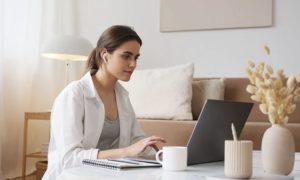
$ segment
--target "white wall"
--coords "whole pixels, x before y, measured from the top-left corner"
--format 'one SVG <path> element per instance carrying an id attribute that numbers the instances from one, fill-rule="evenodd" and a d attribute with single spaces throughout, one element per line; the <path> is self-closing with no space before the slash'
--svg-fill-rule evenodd
<path id="1" fill-rule="evenodd" d="M 274 23 L 273 27 L 261 28 L 233 29 L 213 30 L 160 33 L 159 28 L 160 0 L 86 0 L 82 1 L 77 1 L 78 5 L 78 33 L 87 38 L 95 45 L 102 31 L 111 25 L 116 24 L 126 24 L 134 27 L 143 40 L 143 45 L 141 51 L 141 55 L 138 66 L 139 69 L 159 67 L 166 67 L 187 62 L 195 62 L 195 76 L 228 77 L 239 77 L 245 76 L 245 70 L 248 60 L 266 60 L 267 63 L 272 65 L 274 69 L 283 68 L 287 75 L 300 72 L 300 0 L 274 0 Z M 268 45 L 271 49 L 271 56 L 264 55 L 263 45 Z"/>

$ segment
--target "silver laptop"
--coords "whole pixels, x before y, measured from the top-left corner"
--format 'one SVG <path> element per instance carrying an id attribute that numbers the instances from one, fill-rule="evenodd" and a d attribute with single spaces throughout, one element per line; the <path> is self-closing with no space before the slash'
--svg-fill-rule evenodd
<path id="1" fill-rule="evenodd" d="M 253 103 L 243 102 L 230 101 L 218 100 L 207 100 L 203 107 L 188 143 L 187 147 L 188 149 L 188 165 L 219 161 L 224 160 L 224 141 L 227 140 L 232 139 L 231 124 L 233 122 L 236 129 L 237 136 L 239 136 L 244 126 L 253 105 Z"/>

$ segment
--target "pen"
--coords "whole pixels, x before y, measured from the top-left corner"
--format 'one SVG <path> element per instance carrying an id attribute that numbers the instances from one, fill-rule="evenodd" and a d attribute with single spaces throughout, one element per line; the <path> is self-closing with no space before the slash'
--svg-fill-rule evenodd
<path id="1" fill-rule="evenodd" d="M 141 159 L 134 159 L 134 161 L 142 162 L 144 163 L 157 164 L 161 164 L 159 163 L 155 160 Z"/>
<path id="2" fill-rule="evenodd" d="M 119 162 L 132 164 L 139 165 L 139 163 L 138 162 L 134 162 L 126 160 L 120 159 L 107 159 L 110 161 Z"/>

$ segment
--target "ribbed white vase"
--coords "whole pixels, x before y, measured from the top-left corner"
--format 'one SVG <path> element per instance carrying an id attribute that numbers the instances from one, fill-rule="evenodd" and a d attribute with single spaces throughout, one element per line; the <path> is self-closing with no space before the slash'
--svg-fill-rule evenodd
<path id="1" fill-rule="evenodd" d="M 252 175 L 252 156 L 253 142 L 244 140 L 242 141 L 234 141 L 226 140 L 225 143 L 224 167 L 224 173 L 226 177 L 233 178 L 240 178 L 242 179 L 246 178 L 250 178 Z"/>
<path id="2" fill-rule="evenodd" d="M 293 136 L 289 130 L 288 128 L 287 128 L 283 125 L 277 124 L 273 124 L 272 126 L 265 131 L 262 141 L 261 152 L 262 150 L 262 161 L 263 167 L 265 172 L 275 174 L 286 175 L 290 174 L 293 169 L 294 165 L 295 155 L 295 145 Z"/>

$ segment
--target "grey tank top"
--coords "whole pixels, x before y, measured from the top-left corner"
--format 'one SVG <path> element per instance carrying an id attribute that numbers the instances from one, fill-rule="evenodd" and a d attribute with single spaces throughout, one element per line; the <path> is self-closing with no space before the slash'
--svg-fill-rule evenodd
<path id="1" fill-rule="evenodd" d="M 119 119 L 115 120 L 110 120 L 107 118 L 106 117 L 104 123 L 103 127 L 102 132 L 99 139 L 97 144 L 97 148 L 101 150 L 115 149 L 119 147 L 120 126 L 120 124 Z"/>

